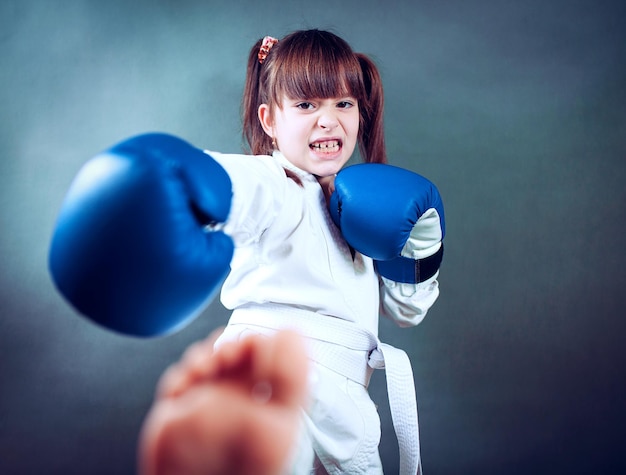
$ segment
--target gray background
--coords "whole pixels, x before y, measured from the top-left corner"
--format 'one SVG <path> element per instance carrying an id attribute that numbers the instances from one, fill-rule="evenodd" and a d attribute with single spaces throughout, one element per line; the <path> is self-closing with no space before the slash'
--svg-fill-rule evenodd
<path id="1" fill-rule="evenodd" d="M 418 171 L 436 181 L 446 201 L 447 251 L 441 275 L 442 296 L 422 326 L 404 331 L 382 321 L 382 339 L 407 349 L 413 362 L 419 402 L 424 467 L 427 474 L 624 474 L 624 309 L 626 290 L 624 221 L 626 206 L 626 63 L 625 2 L 609 1 L 327 1 L 102 1 L 2 0 L 0 10 L 0 474 L 133 474 L 136 438 L 159 374 L 186 346 L 226 321 L 227 313 L 215 302 L 195 323 L 169 338 L 143 341 L 108 333 L 79 318 L 55 292 L 46 269 L 49 239 L 62 198 L 79 166 L 98 151 L 127 136 L 154 130 L 176 133 L 199 146 L 232 153 L 241 150 L 239 107 L 248 49 L 257 38 L 309 27 L 331 29 L 378 62 L 385 83 L 387 140 L 393 163 Z M 384 374 L 378 374 L 371 387 L 383 418 L 382 454 L 388 474 L 397 473 L 397 458 L 384 389 Z"/>

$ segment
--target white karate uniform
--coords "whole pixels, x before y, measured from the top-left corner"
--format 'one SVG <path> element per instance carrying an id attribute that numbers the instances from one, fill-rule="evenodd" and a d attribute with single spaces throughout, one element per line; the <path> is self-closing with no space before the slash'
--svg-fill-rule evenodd
<path id="1" fill-rule="evenodd" d="M 233 203 L 224 231 L 234 239 L 235 249 L 230 272 L 222 288 L 221 301 L 226 308 L 234 310 L 228 325 L 218 344 L 250 332 L 270 334 L 281 328 L 291 328 L 305 336 L 313 366 L 311 381 L 311 402 L 304 415 L 304 428 L 294 473 L 367 474 L 383 473 L 379 456 L 380 423 L 376 409 L 366 391 L 373 368 L 386 367 L 390 402 L 401 453 L 401 472 L 414 474 L 420 471 L 417 417 L 412 374 L 406 353 L 378 342 L 378 319 L 380 313 L 394 319 L 401 327 L 419 324 L 439 294 L 437 275 L 422 284 L 397 284 L 377 276 L 371 259 L 351 250 L 330 217 L 322 189 L 314 176 L 295 167 L 277 152 L 272 156 L 231 155 L 208 152 L 226 169 L 233 183 Z M 286 176 L 285 167 L 301 178 L 302 186 Z"/>

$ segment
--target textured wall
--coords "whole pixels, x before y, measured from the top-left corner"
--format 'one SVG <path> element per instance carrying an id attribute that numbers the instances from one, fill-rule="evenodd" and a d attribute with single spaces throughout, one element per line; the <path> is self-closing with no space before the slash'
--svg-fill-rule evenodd
<path id="1" fill-rule="evenodd" d="M 3 0 L 0 9 L 0 473 L 124 474 L 134 472 L 136 436 L 160 372 L 190 344 L 227 319 L 227 313 L 215 302 L 196 322 L 175 336 L 144 342 L 108 333 L 80 319 L 54 291 L 46 267 L 49 238 L 64 193 L 81 163 L 110 144 L 135 133 L 158 130 L 180 135 L 199 146 L 227 152 L 241 150 L 239 107 L 248 49 L 257 38 L 309 27 L 332 29 L 378 62 L 385 80 L 387 140 L 392 161 L 434 179 L 445 197 L 447 220 L 446 255 L 441 275 L 442 296 L 422 326 L 404 331 L 382 321 L 381 338 L 407 350 L 413 362 L 419 401 L 424 467 L 427 474 L 625 473 L 626 463 L 621 455 L 624 423 L 624 348 L 626 172 L 626 7 L 618 1 L 344 1 L 98 1 Z M 383 417 L 384 438 L 381 449 L 388 474 L 397 473 L 397 463 L 382 376 L 373 380 L 372 391 Z"/>

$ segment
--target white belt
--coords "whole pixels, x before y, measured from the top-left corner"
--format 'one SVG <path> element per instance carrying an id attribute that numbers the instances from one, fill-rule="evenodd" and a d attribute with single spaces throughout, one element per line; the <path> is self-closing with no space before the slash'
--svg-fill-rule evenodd
<path id="1" fill-rule="evenodd" d="M 283 329 L 290 329 L 311 340 L 312 357 L 319 363 L 348 378 L 367 386 L 373 369 L 386 369 L 386 375 L 388 396 L 392 420 L 398 441 L 400 456 L 400 475 L 422 474 L 421 467 L 417 410 L 415 390 L 412 370 L 409 358 L 405 352 L 390 345 L 381 343 L 374 334 L 352 322 L 301 309 L 277 305 L 252 305 L 236 309 L 229 320 L 229 326 L 240 325 L 276 330 Z M 355 352 L 342 352 L 341 347 L 357 351 Z"/>

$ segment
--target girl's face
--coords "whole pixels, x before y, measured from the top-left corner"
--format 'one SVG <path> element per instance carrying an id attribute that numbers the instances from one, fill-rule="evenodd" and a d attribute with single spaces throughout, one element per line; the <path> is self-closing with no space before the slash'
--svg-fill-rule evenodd
<path id="1" fill-rule="evenodd" d="M 266 133 L 275 140 L 277 149 L 295 166 L 320 178 L 333 176 L 344 166 L 351 156 L 356 145 L 359 128 L 359 111 L 357 99 L 349 97 L 326 99 L 291 99 L 284 96 L 280 106 L 271 115 L 269 106 L 265 103 L 259 107 L 259 118 Z"/>

